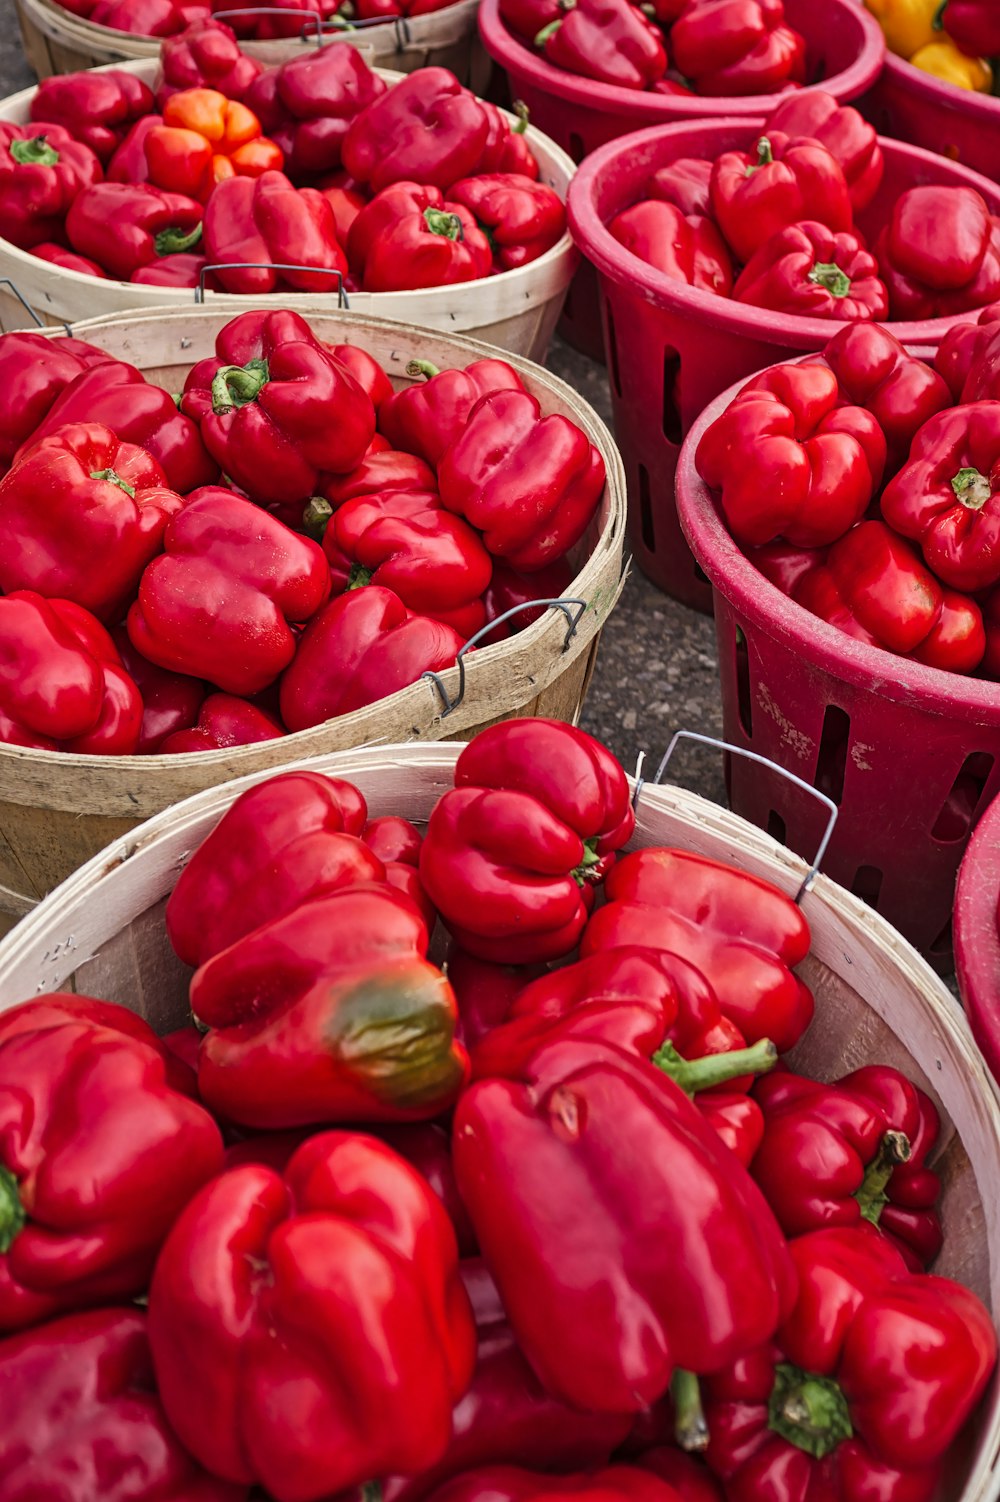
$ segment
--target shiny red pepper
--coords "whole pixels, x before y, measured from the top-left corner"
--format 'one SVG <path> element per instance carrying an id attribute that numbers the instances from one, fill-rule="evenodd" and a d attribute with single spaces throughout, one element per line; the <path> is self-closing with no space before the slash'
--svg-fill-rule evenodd
<path id="1" fill-rule="evenodd" d="M 185 25 L 184 17 L 174 0 L 97 0 L 90 14 L 90 19 L 94 24 L 143 36 L 170 36 L 183 30 Z"/>
<path id="2" fill-rule="evenodd" d="M 160 754 L 177 754 L 220 749 L 260 743 L 284 736 L 286 732 L 280 721 L 259 707 L 241 697 L 223 694 L 212 694 L 205 699 L 199 710 L 197 720 L 192 726 L 176 730 L 166 736 L 159 748 Z"/>
<path id="3" fill-rule="evenodd" d="M 508 115 L 489 101 L 479 100 L 488 117 L 488 131 L 486 143 L 476 169 L 476 175 L 501 173 L 520 175 L 537 182 L 540 175 L 539 165 L 526 136 L 529 111 L 523 102 L 515 101 L 513 109 L 517 117 L 513 123 Z"/>
<path id="4" fill-rule="evenodd" d="M 446 199 L 438 188 L 407 182 L 396 182 L 383 189 L 359 214 L 351 229 L 348 246 L 351 264 L 365 291 L 401 291 L 474 280 L 488 276 L 494 260 L 491 243 L 468 208 Z"/>
<path id="5" fill-rule="evenodd" d="M 808 137 L 820 142 L 838 161 L 846 179 L 853 211 L 858 214 L 873 200 L 881 184 L 884 164 L 875 129 L 853 107 L 840 105 L 836 97 L 820 89 L 812 88 L 790 94 L 766 120 L 764 128 L 766 136 L 777 131 L 791 137 Z"/>
<path id="6" fill-rule="evenodd" d="M 627 781 L 619 764 L 599 742 L 575 728 L 551 719 L 510 720 L 480 732 L 461 754 L 455 766 L 455 788 L 441 798 L 433 811 L 421 853 L 420 869 L 424 885 L 460 947 L 482 959 L 524 964 L 565 955 L 574 947 L 586 920 L 594 889 L 632 833 L 634 822 Z"/>
<path id="7" fill-rule="evenodd" d="M 291 626 L 308 620 L 323 604 L 329 592 L 329 571 L 319 547 L 230 491 L 208 487 L 190 497 L 184 510 L 169 523 L 163 535 L 163 555 L 153 560 L 141 577 L 137 599 L 128 613 L 128 632 L 137 649 L 157 665 L 207 680 L 222 691 L 243 696 L 254 694 L 271 684 L 292 659 L 297 644 Z"/>
<path id="8" fill-rule="evenodd" d="M 65 1496 L 69 1484 L 78 1500 L 127 1497 L 129 1502 L 245 1502 L 247 1488 L 213 1478 L 190 1458 L 166 1421 L 153 1376 L 144 1312 L 135 1308 L 111 1308 L 68 1315 L 0 1343 L 0 1382 L 5 1396 L 0 1421 L 0 1502 L 12 1502 L 35 1495 Z"/>
<path id="9" fill-rule="evenodd" d="M 909 460 L 887 486 L 881 501 L 882 518 L 896 531 L 920 544 L 927 565 L 946 586 L 973 594 L 1000 581 L 1000 401 L 982 401 L 942 411 L 928 421 L 913 440 Z"/>
<path id="10" fill-rule="evenodd" d="M 750 380 L 722 415 L 705 431 L 697 447 L 695 462 L 702 480 L 721 493 L 722 509 L 731 532 L 742 544 L 761 545 L 782 538 L 798 547 L 812 548 L 832 543 L 862 518 L 881 482 L 886 456 L 885 438 L 875 418 L 861 406 L 842 406 L 837 379 L 831 370 L 816 364 L 778 365 Z"/>
<path id="11" fill-rule="evenodd" d="M 373 584 L 337 597 L 315 616 L 299 640 L 294 659 L 281 680 L 281 716 L 291 731 L 302 730 L 365 707 L 418 681 L 424 671 L 440 671 L 453 665 L 464 640 L 451 626 L 425 616 L 412 614 L 393 590 Z"/>
<path id="12" fill-rule="evenodd" d="M 438 1461 L 448 1444 L 452 1407 L 469 1385 L 475 1356 L 475 1327 L 467 1295 L 458 1276 L 456 1238 L 440 1201 L 416 1171 L 381 1142 L 355 1132 L 325 1132 L 300 1145 L 281 1174 L 265 1166 L 246 1165 L 223 1174 L 194 1199 L 171 1233 L 158 1262 L 150 1293 L 149 1334 L 161 1400 L 185 1447 L 215 1474 L 243 1484 L 261 1483 L 277 1502 L 313 1500 L 385 1473 L 418 1471 Z M 215 1269 L 209 1280 L 198 1273 L 207 1264 Z M 212 1350 L 211 1365 L 198 1355 Z"/>
<path id="13" fill-rule="evenodd" d="M 1000 54 L 1000 16 L 990 0 L 947 0 L 942 12 L 941 19 L 944 29 L 964 52 L 974 57 L 993 58 Z"/>
<path id="14" fill-rule="evenodd" d="M 418 456 L 436 468 L 452 443 L 465 431 L 471 413 L 483 396 L 501 390 L 525 391 L 519 374 L 505 361 L 487 358 L 472 362 L 463 369 L 440 370 L 429 362 L 414 360 L 407 367 L 407 375 L 425 377 L 423 383 L 405 387 L 386 402 L 379 412 L 379 427 L 393 447 Z"/>
<path id="15" fill-rule="evenodd" d="M 405 181 L 432 185 L 444 190 L 454 182 L 476 172 L 487 140 L 490 120 L 478 100 L 444 67 L 427 67 L 416 70 L 372 102 L 352 122 L 342 145 L 342 163 L 355 181 L 376 194 L 391 183 Z"/>
<path id="16" fill-rule="evenodd" d="M 410 899 L 418 909 L 426 922 L 429 932 L 433 932 L 437 919 L 437 912 L 426 893 L 419 875 L 419 859 L 423 836 L 410 822 L 400 816 L 386 815 L 367 822 L 362 834 L 363 841 L 385 867 L 385 881 Z"/>
<path id="17" fill-rule="evenodd" d="M 499 13 L 508 28 L 524 41 L 532 42 L 541 29 L 562 16 L 573 7 L 565 0 L 499 0 Z"/>
<path id="18" fill-rule="evenodd" d="M 824 348 L 821 358 L 835 374 L 843 401 L 866 409 L 878 423 L 886 439 L 889 474 L 894 473 L 907 456 L 914 436 L 923 424 L 952 402 L 947 384 L 937 370 L 907 351 L 886 328 L 862 322 L 844 326 Z"/>
<path id="19" fill-rule="evenodd" d="M 955 401 L 987 398 L 994 395 L 989 377 L 983 378 L 994 343 L 995 326 L 1000 320 L 1000 304 L 994 303 L 983 309 L 975 322 L 956 324 L 947 329 L 934 357 L 935 368 L 946 382 Z M 974 368 L 977 373 L 974 379 L 970 377 Z"/>
<path id="20" fill-rule="evenodd" d="M 507 1020 L 513 1003 L 520 992 L 531 980 L 548 973 L 544 965 L 522 966 L 507 965 L 483 960 L 468 953 L 451 940 L 447 952 L 447 972 L 456 996 L 459 1012 L 459 1028 L 463 1041 L 471 1050 L 495 1028 Z"/>
<path id="21" fill-rule="evenodd" d="M 18 1329 L 65 1310 L 132 1296 L 144 1291 L 156 1255 L 171 1224 L 195 1191 L 222 1167 L 222 1140 L 217 1126 L 201 1105 L 168 1087 L 163 1052 L 123 1033 L 80 1019 L 6 1037 L 0 1049 L 0 1330 Z"/>
<path id="22" fill-rule="evenodd" d="M 113 628 L 112 637 L 124 668 L 138 688 L 142 701 L 142 726 L 136 754 L 155 754 L 165 738 L 175 731 L 190 728 L 196 721 L 209 687 L 198 679 L 165 670 L 148 661 L 131 643 L 125 624 Z"/>
<path id="23" fill-rule="evenodd" d="M 149 168 L 145 151 L 145 143 L 152 130 L 163 125 L 162 114 L 149 114 L 138 120 L 126 134 L 107 164 L 106 173 L 107 181 L 128 184 L 149 184 Z"/>
<path id="24" fill-rule="evenodd" d="M 651 176 L 646 187 L 646 192 L 650 198 L 674 205 L 686 215 L 711 216 L 710 186 L 713 169 L 713 162 L 699 158 L 681 158 L 657 170 Z"/>
<path id="25" fill-rule="evenodd" d="M 81 274 L 107 279 L 105 271 L 92 260 L 60 245 L 52 243 L 43 243 L 32 247 L 31 254 L 50 263 Z"/>
<path id="26" fill-rule="evenodd" d="M 1000 298 L 1000 231 L 981 195 L 970 187 L 924 186 L 909 189 L 896 198 L 889 221 L 874 244 L 881 275 L 889 290 L 892 318 L 918 320 L 944 316 L 983 306 Z"/>
<path id="27" fill-rule="evenodd" d="M 148 85 L 133 73 L 112 69 L 108 70 L 78 72 L 42 79 L 31 99 L 30 118 L 33 123 L 44 122 L 61 126 L 76 140 L 87 146 L 103 164 L 108 161 L 135 121 L 153 111 L 153 95 Z"/>
<path id="28" fill-rule="evenodd" d="M 126 281 L 137 270 L 158 258 L 191 249 L 202 237 L 202 205 L 179 194 L 166 193 L 145 183 L 133 184 L 110 180 L 85 189 L 74 199 L 66 219 L 66 232 L 73 249 L 93 259 L 113 277 Z"/>
<path id="29" fill-rule="evenodd" d="M 735 300 L 779 312 L 835 320 L 876 320 L 888 317 L 889 297 L 886 286 L 878 277 L 878 264 L 854 232 L 835 233 L 820 223 L 806 220 L 773 234 L 753 255 L 738 278 L 733 291 Z"/>
<path id="30" fill-rule="evenodd" d="M 659 1444 L 635 1456 L 633 1463 L 643 1469 L 648 1469 L 675 1488 L 681 1502 L 725 1502 L 724 1495 L 718 1482 L 696 1456 L 670 1446 Z"/>
<path id="31" fill-rule="evenodd" d="M 245 101 L 259 117 L 265 133 L 278 143 L 285 157 L 286 171 L 296 181 L 336 170 L 340 166 L 343 141 L 355 116 L 386 92 L 386 82 L 369 67 L 361 52 L 353 47 L 320 47 L 263 72 L 249 91 Z"/>
<path id="32" fill-rule="evenodd" d="M 695 87 L 698 94 L 713 96 L 739 96 L 779 92 L 784 85 L 806 83 L 806 50 L 804 38 L 786 23 L 782 0 L 690 0 L 670 30 L 673 65 Z"/>
<path id="33" fill-rule="evenodd" d="M 836 232 L 851 230 L 853 219 L 848 185 L 839 161 L 817 141 L 776 133 L 762 134 L 749 151 L 726 151 L 713 164 L 710 188 L 712 212 L 738 260 L 747 262 L 773 235 L 803 221 L 816 221 Z"/>
<path id="34" fill-rule="evenodd" d="M 521 574 L 498 559 L 494 560 L 491 581 L 483 597 L 487 621 L 494 621 L 510 612 L 517 610 L 481 640 L 481 645 L 489 645 L 509 638 L 541 619 L 548 606 L 532 602 L 559 599 L 567 594 L 573 577 L 573 569 L 564 557 L 530 574 Z"/>
<path id="35" fill-rule="evenodd" d="M 0 462 L 8 464 L 17 451 L 42 423 L 63 390 L 83 371 L 95 365 L 113 363 L 110 355 L 94 346 L 72 338 L 54 340 L 35 332 L 10 332 L 0 336 Z"/>
<path id="36" fill-rule="evenodd" d="M 351 501 L 361 499 L 382 499 L 402 493 L 420 493 L 426 496 L 436 496 L 436 477 L 433 470 L 419 457 L 388 448 L 374 452 L 369 451 L 356 468 L 346 474 L 323 476 L 321 482 L 321 496 L 314 498 L 317 504 L 313 516 L 313 523 L 325 530 L 331 515 L 340 507 Z M 326 502 L 327 516 L 322 516 L 321 498 Z"/>
<path id="37" fill-rule="evenodd" d="M 708 1465 L 723 1478 L 729 1502 L 773 1497 L 796 1502 L 818 1495 L 836 1502 L 863 1502 L 875 1496 L 887 1502 L 930 1502 L 940 1483 L 945 1458 L 986 1386 L 995 1364 L 997 1344 L 992 1320 L 974 1293 L 944 1278 L 910 1274 L 894 1247 L 870 1228 L 817 1230 L 789 1244 L 799 1281 L 799 1297 L 775 1339 L 705 1382 L 705 1414 L 709 1428 Z"/>
<path id="38" fill-rule="evenodd" d="M 66 217 L 79 195 L 100 183 L 103 176 L 100 162 L 92 150 L 60 125 L 22 126 L 0 122 L 0 237 L 24 249 L 30 249 L 35 244 L 62 239 Z"/>
<path id="39" fill-rule="evenodd" d="M 236 177 L 218 183 L 205 207 L 204 252 L 226 292 L 250 295 L 273 292 L 280 287 L 311 293 L 337 292 L 338 278 L 347 272 L 346 258 L 337 240 L 333 212 L 323 195 L 312 188 L 296 189 L 282 172 L 268 171 L 256 178 Z"/>
<path id="40" fill-rule="evenodd" d="M 111 638 L 95 616 L 71 601 L 45 598 L 35 592 L 18 590 L 0 597 L 0 641 L 3 645 L 0 681 L 0 742 L 52 751 L 61 750 L 85 754 L 128 755 L 138 749 L 144 710 L 137 686 L 124 670 Z"/>
<path id="41" fill-rule="evenodd" d="M 72 600 L 106 621 L 116 622 L 133 599 L 144 568 L 161 549 L 165 526 L 184 508 L 185 501 L 167 486 L 163 471 L 147 451 L 133 444 L 120 442 L 112 430 L 97 423 L 69 423 L 21 450 L 19 460 L 0 483 L 0 587 L 5 591 L 33 589 L 51 598 Z"/>
<path id="42" fill-rule="evenodd" d="M 639 90 L 647 89 L 663 77 L 667 67 L 667 56 L 660 31 L 641 11 L 626 0 L 576 0 L 576 4 L 542 28 L 534 38 L 534 45 L 542 49 L 547 61 L 572 73 L 615 86 Z"/>
<path id="43" fill-rule="evenodd" d="M 129 280 L 135 284 L 188 288 L 203 288 L 217 292 L 223 290 L 215 274 L 208 271 L 208 260 L 202 255 L 180 253 L 160 258 L 133 273 Z"/>
<path id="44" fill-rule="evenodd" d="M 682 1502 L 673 1487 L 651 1473 L 631 1466 L 618 1464 L 584 1474 L 555 1475 L 511 1464 L 497 1463 L 480 1467 L 458 1475 L 431 1493 L 429 1502 L 474 1502 L 487 1497 L 493 1502 L 578 1502 L 651 1502 Z"/>
<path id="45" fill-rule="evenodd" d="M 191 25 L 178 35 L 165 39 L 160 47 L 160 65 L 162 77 L 157 89 L 156 103 L 159 110 L 174 92 L 194 87 L 206 87 L 217 89 L 231 99 L 244 100 L 251 85 L 263 69 L 262 63 L 242 52 L 233 29 L 218 19 L 208 19 Z"/>
<path id="46" fill-rule="evenodd" d="M 733 270 L 730 254 L 719 230 L 711 218 L 694 214 L 685 216 L 675 205 L 658 199 L 648 199 L 620 212 L 608 224 L 608 233 L 628 250 L 670 278 L 705 291 L 728 297 L 733 290 Z"/>

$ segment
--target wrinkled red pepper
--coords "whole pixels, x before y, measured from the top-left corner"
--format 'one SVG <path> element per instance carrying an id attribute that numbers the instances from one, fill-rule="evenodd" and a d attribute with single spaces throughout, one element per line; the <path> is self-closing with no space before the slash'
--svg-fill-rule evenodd
<path id="1" fill-rule="evenodd" d="M 967 187 L 923 186 L 907 190 L 895 200 L 890 219 L 874 244 L 882 278 L 888 286 L 893 319 L 920 320 L 942 316 L 984 306 L 1000 297 L 1000 233 L 981 194 Z"/>
<path id="2" fill-rule="evenodd" d="M 755 252 L 736 281 L 732 296 L 739 301 L 779 312 L 835 320 L 880 320 L 889 316 L 889 292 L 878 276 L 879 265 L 854 232 L 835 233 L 822 224 L 807 220 L 775 233 Z"/>
<path id="3" fill-rule="evenodd" d="M 357 1133 L 324 1132 L 301 1145 L 282 1172 L 252 1164 L 226 1172 L 197 1196 L 177 1223 L 159 1259 L 150 1294 L 149 1335 L 162 1403 L 187 1449 L 216 1474 L 244 1485 L 259 1481 L 278 1502 L 317 1498 L 388 1472 L 419 1470 L 438 1461 L 448 1443 L 452 1405 L 469 1385 L 475 1357 L 475 1324 L 458 1272 L 455 1236 L 443 1207 L 419 1174 L 382 1143 Z M 209 1282 L 196 1274 L 208 1256 L 217 1271 Z M 211 1367 L 198 1356 L 212 1349 Z"/>
<path id="4" fill-rule="evenodd" d="M 804 221 L 816 221 L 836 232 L 850 231 L 853 219 L 849 190 L 840 162 L 820 143 L 775 132 L 760 136 L 750 151 L 731 150 L 719 156 L 713 165 L 710 187 L 712 212 L 738 260 L 746 262 L 774 235 Z"/>
<path id="5" fill-rule="evenodd" d="M 895 473 L 908 454 L 913 437 L 923 424 L 951 402 L 948 387 L 940 374 L 923 360 L 911 355 L 888 330 L 875 324 L 857 323 L 843 327 L 824 348 L 822 358 L 836 376 L 842 399 L 853 405 L 864 407 L 877 421 L 885 437 L 888 451 L 888 473 Z"/>
<path id="6" fill-rule="evenodd" d="M 338 291 L 338 278 L 347 272 L 347 261 L 337 239 L 332 209 L 321 193 L 311 188 L 296 189 L 282 172 L 268 171 L 256 178 L 234 177 L 217 184 L 204 210 L 204 252 L 226 292 L 255 296 L 284 286 L 300 292 L 329 293 Z M 308 268 L 289 270 L 277 267 Z"/>
<path id="7" fill-rule="evenodd" d="M 776 366 L 749 381 L 722 415 L 703 434 L 694 457 L 698 472 L 708 485 L 720 491 L 722 509 L 731 532 L 742 544 L 761 545 L 782 538 L 798 547 L 812 548 L 832 543 L 862 518 L 881 482 L 886 456 L 885 439 L 876 419 L 861 406 L 843 406 L 836 376 L 827 367 L 811 364 Z"/>
<path id="8" fill-rule="evenodd" d="M 100 183 L 103 176 L 100 162 L 92 150 L 59 125 L 23 126 L 0 122 L 0 237 L 24 249 L 31 249 L 35 244 L 63 239 L 65 219 L 79 195 Z"/>
<path id="9" fill-rule="evenodd" d="M 44 122 L 61 126 L 76 140 L 83 143 L 104 163 L 108 161 L 135 121 L 153 111 L 153 95 L 148 85 L 134 74 L 115 69 L 78 72 L 42 79 L 32 97 L 30 108 L 31 122 Z"/>
<path id="10" fill-rule="evenodd" d="M 444 190 L 454 182 L 477 172 L 490 128 L 487 113 L 476 98 L 444 67 L 427 67 L 416 70 L 372 102 L 353 120 L 342 145 L 342 163 L 354 180 L 376 194 L 391 183 L 405 181 L 432 185 Z"/>
<path id="11" fill-rule="evenodd" d="M 836 97 L 820 89 L 811 88 L 790 94 L 765 121 L 764 133 L 781 132 L 790 137 L 809 137 L 820 142 L 839 162 L 847 182 L 852 208 L 857 215 L 874 199 L 883 179 L 884 163 L 875 128 L 852 107 L 840 105 Z"/>
<path id="12" fill-rule="evenodd" d="M 66 219 L 66 232 L 73 249 L 93 259 L 113 277 L 127 281 L 135 271 L 161 257 L 188 250 L 200 241 L 202 233 L 202 206 L 184 195 L 167 193 L 144 183 L 133 184 L 109 181 L 85 189 L 74 199 Z"/>
<path id="13" fill-rule="evenodd" d="M 27 331 L 6 333 L 0 337 L 0 462 L 8 464 L 18 450 L 43 422 L 62 391 L 83 371 L 95 365 L 111 363 L 113 358 L 97 347 L 72 338 L 54 340 L 37 333 Z"/>
<path id="14" fill-rule="evenodd" d="M 287 732 L 279 720 L 256 705 L 240 697 L 223 694 L 211 694 L 202 702 L 196 722 L 192 726 L 175 730 L 164 738 L 159 748 L 161 754 L 177 754 L 213 750 L 260 743 L 284 736 Z"/>
<path id="15" fill-rule="evenodd" d="M 519 374 L 505 361 L 487 358 L 472 362 L 463 369 L 440 370 L 427 361 L 412 361 L 407 368 L 407 375 L 425 377 L 424 382 L 406 387 L 387 400 L 379 412 L 379 427 L 394 448 L 419 456 L 436 469 L 450 445 L 465 431 L 471 413 L 483 396 L 501 390 L 525 391 Z"/>
<path id="16" fill-rule="evenodd" d="M 639 90 L 647 89 L 663 77 L 667 67 L 667 56 L 660 31 L 638 8 L 624 0 L 576 0 L 576 4 L 542 28 L 534 38 L 534 45 L 543 50 L 547 61 L 574 74 L 615 86 Z"/>
<path id="17" fill-rule="evenodd" d="M 733 288 L 733 268 L 728 248 L 713 220 L 701 215 L 685 215 L 674 205 L 658 199 L 649 199 L 622 211 L 608 224 L 608 233 L 628 250 L 670 278 L 705 291 L 728 297 Z"/>
<path id="18" fill-rule="evenodd" d="M 158 110 L 174 92 L 194 87 L 210 87 L 235 100 L 244 100 L 248 90 L 263 69 L 262 64 L 242 51 L 232 28 L 217 19 L 208 19 L 191 25 L 178 35 L 165 39 L 160 47 L 160 65 L 162 77 L 157 89 L 156 103 Z"/>
<path id="19" fill-rule="evenodd" d="M 400 291 L 476 280 L 489 275 L 493 262 L 491 243 L 468 208 L 446 199 L 437 187 L 407 182 L 396 182 L 383 189 L 359 214 L 351 228 L 348 247 L 351 264 L 366 291 Z"/>
<path id="20" fill-rule="evenodd" d="M 386 83 L 368 65 L 360 51 L 352 47 L 321 47 L 262 72 L 245 99 L 260 119 L 265 133 L 276 141 L 284 154 L 287 172 L 296 180 L 334 171 L 340 166 L 342 144 L 352 121 L 366 107 L 386 92 Z"/>
<path id="21" fill-rule="evenodd" d="M 669 32 L 674 67 L 695 86 L 698 94 L 713 96 L 740 96 L 778 92 L 787 84 L 806 83 L 806 49 L 803 37 L 785 22 L 783 0 L 690 0 Z"/>

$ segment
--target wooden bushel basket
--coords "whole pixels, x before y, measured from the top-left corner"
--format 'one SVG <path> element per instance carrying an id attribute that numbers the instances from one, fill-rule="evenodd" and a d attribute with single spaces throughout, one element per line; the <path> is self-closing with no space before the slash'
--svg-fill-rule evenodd
<path id="1" fill-rule="evenodd" d="M 479 338 L 502 349 L 541 361 L 552 337 L 579 258 L 568 229 L 556 245 L 530 264 L 476 281 L 413 291 L 373 293 L 352 292 L 346 300 L 352 312 Z M 196 291 L 96 278 L 49 263 L 0 239 L 0 277 L 15 287 L 0 285 L 0 330 L 23 329 L 29 320 L 24 307 L 32 308 L 45 325 L 72 324 L 80 319 L 159 309 L 192 309 L 200 300 Z M 526 136 L 539 163 L 540 179 L 565 199 L 575 168 L 569 156 L 530 125 Z M 330 276 L 331 294 L 275 293 L 267 303 L 304 312 L 327 311 L 338 306 L 338 278 Z M 208 291 L 203 294 L 204 306 L 226 308 L 229 316 L 260 304 L 260 298 Z M 0 101 L 0 122 L 27 123 L 33 88 Z M 125 68 L 154 87 L 158 69 L 156 59 L 125 64 Z M 379 70 L 390 86 L 403 75 Z"/>
<path id="2" fill-rule="evenodd" d="M 110 757 L 30 750 L 0 743 L 0 912 L 19 916 L 105 845 L 146 818 L 204 788 L 308 756 L 375 743 L 467 737 L 485 725 L 518 713 L 576 721 L 590 680 L 601 629 L 621 587 L 625 510 L 624 475 L 611 435 L 591 408 L 568 386 L 539 367 L 513 356 L 510 360 L 546 414 L 561 413 L 576 423 L 602 452 L 608 481 L 595 520 L 569 557 L 576 570 L 566 598 L 577 603 L 547 610 L 539 620 L 509 640 L 471 652 L 463 664 L 439 676 L 453 708 L 448 710 L 438 684 L 426 678 L 368 707 L 281 739 L 229 750 L 169 755 Z M 215 336 L 232 315 L 217 308 L 80 324 L 79 336 L 133 364 L 168 390 L 179 390 L 189 367 L 213 352 Z M 413 383 L 405 373 L 407 361 L 419 357 L 443 367 L 463 367 L 495 352 L 478 343 L 378 320 L 318 314 L 309 320 L 320 339 L 361 345 L 387 369 L 397 389 Z"/>
<path id="3" fill-rule="evenodd" d="M 862 902 L 820 875 L 802 901 L 813 935 L 812 953 L 798 970 L 817 996 L 816 1021 L 788 1061 L 822 1080 L 875 1061 L 896 1065 L 933 1097 L 942 1115 L 942 1137 L 935 1165 L 942 1177 L 945 1244 L 933 1270 L 967 1284 L 997 1314 L 1000 1302 L 1000 1100 L 958 1005 L 914 950 Z M 70 989 L 127 1004 L 162 1032 L 186 1022 L 188 972 L 170 950 L 163 922 L 163 907 L 181 869 L 230 804 L 256 777 L 210 790 L 155 818 L 90 861 L 0 943 L 0 1009 L 49 990 Z M 796 894 L 806 873 L 805 862 L 729 812 L 675 787 L 645 787 L 638 800 L 636 833 L 630 848 L 666 843 L 723 860 Z M 321 757 L 308 766 L 355 782 L 368 801 L 370 816 L 394 813 L 424 824 L 437 798 L 451 785 L 458 746 L 389 746 Z M 995 1378 L 974 1420 L 971 1442 L 942 1490 L 942 1502 L 993 1502 L 1000 1490 L 1000 1382 Z"/>

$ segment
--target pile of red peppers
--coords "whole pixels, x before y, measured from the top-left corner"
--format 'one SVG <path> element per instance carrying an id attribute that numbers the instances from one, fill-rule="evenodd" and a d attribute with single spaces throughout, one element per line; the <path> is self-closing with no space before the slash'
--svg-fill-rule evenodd
<path id="1" fill-rule="evenodd" d="M 446 371 L 418 361 L 414 383 L 396 392 L 383 368 L 356 343 L 324 344 L 297 313 L 244 312 L 219 331 L 214 355 L 193 366 L 177 399 L 128 365 L 81 341 L 17 332 L 0 340 L 0 630 L 0 742 L 43 750 L 109 755 L 195 752 L 265 741 L 350 713 L 455 664 L 459 651 L 506 638 L 537 620 L 546 602 L 564 595 L 592 534 L 605 486 L 605 462 L 586 434 L 562 414 L 545 415 L 510 364 L 491 358 Z"/>
<path id="2" fill-rule="evenodd" d="M 539 181 L 539 166 L 525 135 L 525 124 L 472 94 L 446 68 L 424 67 L 390 88 L 354 47 L 330 45 L 309 49 L 269 68 L 243 53 L 234 29 L 209 17 L 162 44 L 162 78 L 155 96 L 145 83 L 125 71 L 85 72 L 44 79 L 32 98 L 30 124 L 0 127 L 0 237 L 54 264 L 91 276 L 176 288 L 204 286 L 229 293 L 403 291 L 472 281 L 528 265 L 551 250 L 566 234 L 565 206 L 554 188 Z"/>
<path id="3" fill-rule="evenodd" d="M 850 322 L 922 321 L 980 309 L 1000 298 L 1000 222 L 977 191 L 966 186 L 915 185 L 887 203 L 884 228 L 870 246 L 854 218 L 875 200 L 883 180 L 883 160 L 875 129 L 857 111 L 818 89 L 791 94 L 765 121 L 762 132 L 743 150 L 729 150 L 713 160 L 684 157 L 651 173 L 641 198 L 609 220 L 608 231 L 624 248 L 672 280 L 755 307 L 783 314 Z"/>
<path id="4" fill-rule="evenodd" d="M 908 352 L 886 328 L 859 322 L 842 329 L 817 357 L 769 369 L 747 382 L 730 406 L 703 434 L 694 456 L 699 473 L 713 491 L 729 529 L 764 575 L 797 603 L 859 641 L 942 670 L 1000 679 L 1000 306 L 989 306 L 975 323 L 953 325 L 929 364 Z"/>
<path id="5" fill-rule="evenodd" d="M 241 0 L 54 0 L 60 7 L 94 24 L 139 35 L 167 38 L 172 46 L 192 27 L 198 27 L 218 16 L 228 16 L 235 31 L 242 39 L 261 40 L 315 38 L 318 27 L 335 19 L 346 27 L 356 20 L 390 19 L 403 15 L 418 15 L 446 8 L 456 0 L 273 0 L 266 6 L 246 7 Z"/>
<path id="6" fill-rule="evenodd" d="M 601 743 L 557 720 L 511 720 L 481 732 L 462 752 L 423 832 L 392 813 L 373 818 L 354 784 L 308 771 L 290 771 L 243 792 L 188 860 L 165 907 L 168 940 L 189 972 L 190 1024 L 162 1038 L 117 1002 L 53 992 L 0 1013 L 0 1500 L 71 1496 L 75 1502 L 349 1502 L 377 1495 L 389 1502 L 815 1502 L 931 1502 L 994 1370 L 998 1343 L 992 1317 L 972 1291 L 928 1271 L 944 1242 L 935 1159 L 942 1125 L 932 1098 L 896 1068 L 873 1062 L 831 1082 L 805 1077 L 783 1058 L 811 1025 L 815 999 L 797 970 L 811 948 L 808 921 L 793 900 L 762 879 L 680 848 L 635 848 L 631 785 Z"/>

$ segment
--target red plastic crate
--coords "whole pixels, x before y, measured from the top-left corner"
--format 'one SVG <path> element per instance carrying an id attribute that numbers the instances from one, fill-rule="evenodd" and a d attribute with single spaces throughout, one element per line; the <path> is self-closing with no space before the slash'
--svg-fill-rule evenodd
<path id="1" fill-rule="evenodd" d="M 995 1077 L 1000 1081 L 1000 936 L 997 912 L 1000 895 L 1000 802 L 998 798 L 979 821 L 962 861 L 957 882 L 953 917 L 955 962 L 961 996 L 976 1040 Z"/>
<path id="2" fill-rule="evenodd" d="M 1000 180 L 1000 98 L 961 89 L 917 69 L 903 59 L 887 53 L 883 72 L 859 107 L 879 132 L 940 154 L 990 178 Z"/>

